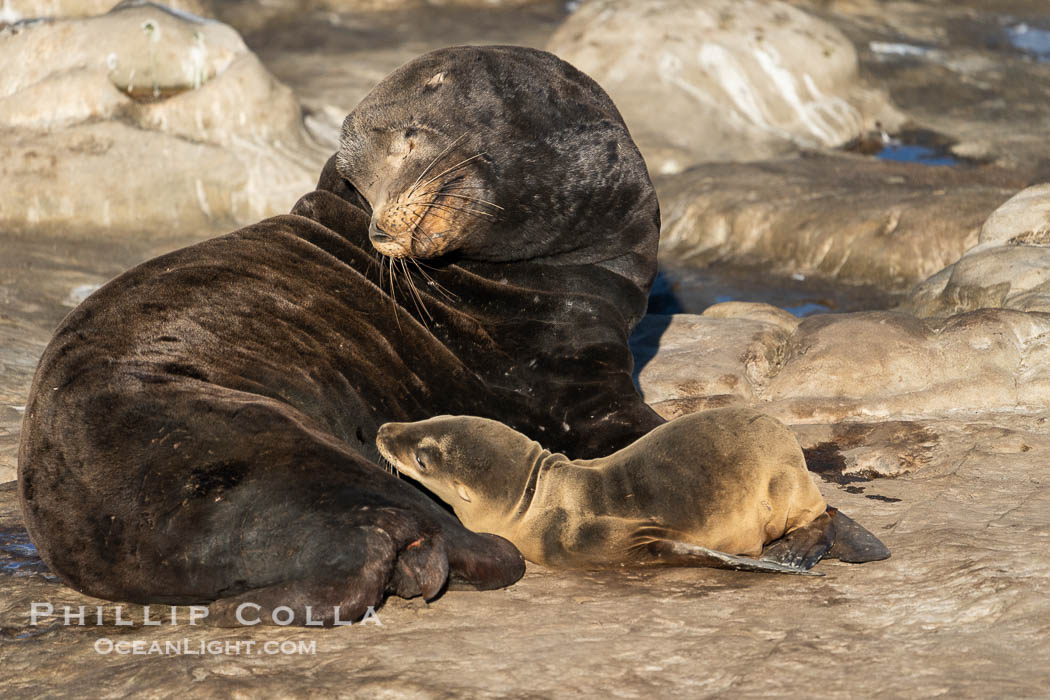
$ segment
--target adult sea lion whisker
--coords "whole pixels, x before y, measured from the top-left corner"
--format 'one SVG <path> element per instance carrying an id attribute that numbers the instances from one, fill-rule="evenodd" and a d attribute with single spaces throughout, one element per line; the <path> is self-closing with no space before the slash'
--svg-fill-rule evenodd
<path id="1" fill-rule="evenodd" d="M 399 331 L 401 330 L 399 314 L 398 313 L 398 305 L 396 297 L 394 274 L 393 266 L 394 264 L 394 258 L 387 255 L 388 267 L 388 278 L 389 282 L 391 303 Z"/>
<path id="2" fill-rule="evenodd" d="M 483 152 L 479 152 L 473 156 L 467 158 L 454 165 L 423 183 L 419 187 L 424 187 L 441 177 L 457 169 L 478 158 L 486 156 L 487 154 Z"/>
<path id="3" fill-rule="evenodd" d="M 460 211 L 469 214 L 485 216 L 495 218 L 495 215 L 491 213 L 467 207 L 459 207 L 454 205 L 430 202 L 431 203 L 422 203 L 422 202 L 415 205 L 416 206 L 437 208 L 450 211 Z"/>
<path id="4" fill-rule="evenodd" d="M 410 258 L 411 262 L 415 265 L 420 274 L 426 279 L 428 285 L 444 297 L 446 300 L 453 301 L 459 298 L 458 296 L 448 290 L 425 271 L 420 263 L 414 258 Z"/>
<path id="5" fill-rule="evenodd" d="M 408 286 L 410 296 L 417 310 L 420 314 L 420 320 L 426 328 L 426 323 L 422 317 L 424 314 L 433 321 L 433 318 L 426 306 L 424 301 L 415 285 L 410 272 L 403 257 L 399 262 Z"/>
<path id="6" fill-rule="evenodd" d="M 462 195 L 438 189 L 438 190 L 420 193 L 417 197 L 433 194 L 435 198 L 442 196 L 452 197 L 467 200 L 499 209 L 503 211 L 504 207 L 480 198 L 467 195 Z M 415 197 L 406 204 L 416 204 Z"/>
<path id="7" fill-rule="evenodd" d="M 441 195 L 451 197 L 463 199 L 493 207 L 500 210 L 504 210 L 504 207 L 481 198 L 467 195 L 456 194 L 451 192 L 442 192 Z"/>
<path id="8" fill-rule="evenodd" d="M 456 184 L 462 180 L 462 176 L 448 180 L 437 189 L 433 190 L 429 190 L 420 194 L 433 193 L 443 191 L 448 191 L 448 192 L 464 190 L 483 190 L 488 189 L 487 187 L 478 185 L 462 185 Z"/>
<path id="9" fill-rule="evenodd" d="M 432 160 L 421 172 L 417 179 L 409 189 L 410 193 L 414 191 L 419 184 L 420 181 L 439 159 L 445 155 L 462 140 L 466 137 L 467 133 L 465 132 L 451 143 Z"/>

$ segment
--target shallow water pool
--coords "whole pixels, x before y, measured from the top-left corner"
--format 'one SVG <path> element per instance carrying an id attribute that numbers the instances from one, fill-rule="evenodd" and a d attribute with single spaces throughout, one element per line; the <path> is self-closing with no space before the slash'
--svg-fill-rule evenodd
<path id="1" fill-rule="evenodd" d="M 715 266 L 707 268 L 688 268 L 662 264 L 649 299 L 649 312 L 659 314 L 682 313 L 700 313 L 709 306 L 728 301 L 762 302 L 782 308 L 799 317 L 822 313 L 834 313 L 891 308 L 899 302 L 901 295 L 892 294 L 873 286 L 844 285 L 797 275 L 785 278 L 771 276 L 763 270 L 755 269 L 723 268 Z"/>

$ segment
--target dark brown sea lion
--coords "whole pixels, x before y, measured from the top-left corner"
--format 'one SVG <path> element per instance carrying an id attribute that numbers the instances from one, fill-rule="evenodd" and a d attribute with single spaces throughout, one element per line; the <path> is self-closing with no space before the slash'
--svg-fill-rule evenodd
<path id="1" fill-rule="evenodd" d="M 41 359 L 28 402 L 19 455 L 19 489 L 28 530 L 46 563 L 71 586 L 94 596 L 119 600 L 180 603 L 214 601 L 211 618 L 226 622 L 243 601 L 263 606 L 252 614 L 267 620 L 273 607 L 290 606 L 301 624 L 309 613 L 352 620 L 388 594 L 435 596 L 448 581 L 487 589 L 513 583 L 524 571 L 520 553 L 499 537 L 470 533 L 429 496 L 375 466 L 378 425 L 458 412 L 492 417 L 575 457 L 597 456 L 621 448 L 663 421 L 643 403 L 632 383 L 628 333 L 643 313 L 656 266 L 659 208 L 644 163 L 610 99 L 592 80 L 549 53 L 516 47 L 459 47 L 434 52 L 408 63 L 378 85 L 347 118 L 340 148 L 322 174 L 316 191 L 302 198 L 292 212 L 141 264 L 104 286 L 65 318 Z"/>
<path id="2" fill-rule="evenodd" d="M 499 534 L 514 543 L 528 560 L 549 566 L 577 568 L 659 565 L 688 565 L 783 573 L 804 573 L 825 555 L 853 561 L 869 561 L 889 557 L 889 552 L 874 536 L 828 506 L 813 482 L 797 439 L 779 420 L 747 408 L 725 408 L 685 416 L 660 426 L 628 446 L 604 458 L 576 460 L 543 449 L 540 444 L 498 422 L 478 417 L 443 416 L 412 423 L 389 423 L 380 428 L 376 445 L 397 469 L 421 483 L 452 506 L 462 523 L 472 530 Z M 761 560 L 764 548 L 779 541 Z"/>

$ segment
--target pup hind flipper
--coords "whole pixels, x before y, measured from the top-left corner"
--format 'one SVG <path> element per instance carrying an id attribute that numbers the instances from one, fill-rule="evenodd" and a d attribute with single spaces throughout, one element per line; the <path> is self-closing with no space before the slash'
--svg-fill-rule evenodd
<path id="1" fill-rule="evenodd" d="M 714 568 L 763 573 L 776 573 L 817 576 L 822 574 L 784 565 L 778 563 L 729 554 L 697 545 L 677 540 L 652 538 L 645 542 L 635 545 L 636 550 L 644 550 L 648 555 L 649 563 L 658 565 L 700 567 Z"/>
<path id="2" fill-rule="evenodd" d="M 836 524 L 830 509 L 822 514 L 810 523 L 791 532 L 772 542 L 763 549 L 760 560 L 804 570 L 810 569 L 833 549 L 837 535 Z"/>
<path id="3" fill-rule="evenodd" d="M 804 527 L 799 528 L 771 543 L 762 551 L 761 560 L 808 570 L 823 558 L 836 559 L 848 563 L 860 563 L 885 559 L 891 556 L 888 548 L 872 533 L 830 505 L 826 512 Z"/>
<path id="4" fill-rule="evenodd" d="M 891 554 L 885 544 L 869 531 L 836 509 L 829 507 L 827 513 L 831 515 L 835 530 L 835 536 L 834 543 L 825 556 L 829 558 L 835 558 L 847 563 L 860 563 L 883 560 L 889 558 Z"/>

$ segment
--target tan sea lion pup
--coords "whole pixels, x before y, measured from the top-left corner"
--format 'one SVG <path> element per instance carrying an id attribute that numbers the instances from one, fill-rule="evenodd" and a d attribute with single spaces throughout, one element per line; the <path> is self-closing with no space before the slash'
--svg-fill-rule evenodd
<path id="1" fill-rule="evenodd" d="M 689 415 L 659 426 L 627 447 L 601 459 L 575 460 L 547 451 L 536 442 L 495 420 L 462 416 L 441 416 L 413 423 L 387 423 L 379 429 L 377 444 L 383 456 L 404 474 L 419 481 L 450 506 L 471 531 L 495 533 L 513 542 L 530 561 L 554 567 L 582 568 L 654 565 L 686 565 L 803 574 L 825 555 L 855 562 L 887 558 L 890 552 L 869 532 L 828 506 L 811 479 L 799 443 L 787 427 L 770 416 L 746 408 L 727 408 Z"/>

